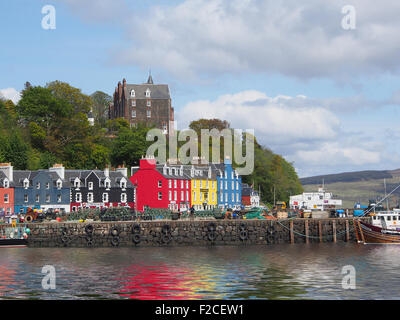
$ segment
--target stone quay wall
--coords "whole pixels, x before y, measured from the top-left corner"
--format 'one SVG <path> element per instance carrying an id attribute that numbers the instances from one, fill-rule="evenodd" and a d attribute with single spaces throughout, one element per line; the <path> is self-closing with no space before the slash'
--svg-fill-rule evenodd
<path id="1" fill-rule="evenodd" d="M 290 243 L 348 242 L 356 241 L 353 218 L 335 218 L 333 219 L 301 219 L 267 220 L 180 220 L 113 222 L 62 223 L 58 222 L 50 223 L 32 223 L 27 225 L 31 230 L 28 240 L 28 245 L 32 247 L 95 247 L 176 246 L 241 245 L 252 245 Z"/>

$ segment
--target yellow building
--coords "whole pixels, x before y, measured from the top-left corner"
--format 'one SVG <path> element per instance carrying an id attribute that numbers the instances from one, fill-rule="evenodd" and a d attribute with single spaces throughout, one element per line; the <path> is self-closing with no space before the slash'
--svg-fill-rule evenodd
<path id="1" fill-rule="evenodd" d="M 217 207 L 217 182 L 216 175 L 209 166 L 190 166 L 191 186 L 191 205 L 194 206 L 195 210 L 209 210 Z"/>

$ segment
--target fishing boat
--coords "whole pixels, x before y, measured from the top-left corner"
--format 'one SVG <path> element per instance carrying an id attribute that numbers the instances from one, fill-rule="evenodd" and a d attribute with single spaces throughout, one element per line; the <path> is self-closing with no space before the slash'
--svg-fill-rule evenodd
<path id="1" fill-rule="evenodd" d="M 370 244 L 374 244 L 378 243 L 385 244 L 400 244 L 400 209 L 394 209 L 390 211 L 381 211 L 373 213 L 370 213 L 372 223 L 368 223 L 357 219 L 354 220 L 356 236 L 359 243 Z"/>
<path id="2" fill-rule="evenodd" d="M 14 226 L 10 227 L 0 228 L 0 247 L 23 247 L 27 246 L 28 242 L 27 240 L 29 231 L 29 229 L 19 226 Z"/>

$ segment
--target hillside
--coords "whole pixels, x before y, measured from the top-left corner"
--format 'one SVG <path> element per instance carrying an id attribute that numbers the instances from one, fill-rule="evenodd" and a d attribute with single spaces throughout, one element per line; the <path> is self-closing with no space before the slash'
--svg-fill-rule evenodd
<path id="1" fill-rule="evenodd" d="M 343 206 L 347 208 L 352 208 L 355 202 L 361 201 L 363 204 L 368 205 L 368 200 L 384 196 L 385 192 L 384 187 L 384 179 L 386 179 L 386 185 L 387 193 L 391 192 L 394 189 L 400 184 L 400 169 L 395 170 L 349 172 L 344 173 L 320 176 L 310 177 L 300 179 L 306 192 L 315 191 L 321 186 L 323 179 L 324 181 L 326 191 L 332 192 L 343 200 Z M 392 194 L 389 200 L 389 206 L 397 205 L 400 198 L 400 188 Z"/>

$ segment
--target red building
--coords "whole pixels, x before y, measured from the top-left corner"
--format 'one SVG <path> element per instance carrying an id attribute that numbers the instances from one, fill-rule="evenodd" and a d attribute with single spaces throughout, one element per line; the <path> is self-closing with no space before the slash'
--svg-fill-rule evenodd
<path id="1" fill-rule="evenodd" d="M 156 165 L 155 159 L 141 159 L 139 167 L 132 167 L 132 175 L 130 180 L 136 187 L 136 195 L 137 205 L 136 210 L 143 211 L 145 207 L 154 208 L 168 208 L 174 211 L 184 211 L 189 209 L 191 204 L 191 186 L 190 175 L 187 168 L 181 165 Z"/>

